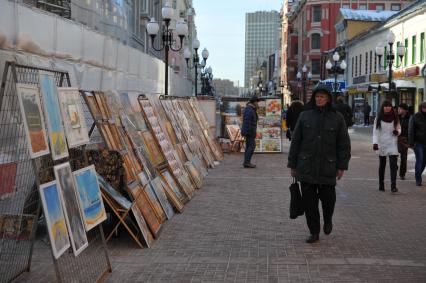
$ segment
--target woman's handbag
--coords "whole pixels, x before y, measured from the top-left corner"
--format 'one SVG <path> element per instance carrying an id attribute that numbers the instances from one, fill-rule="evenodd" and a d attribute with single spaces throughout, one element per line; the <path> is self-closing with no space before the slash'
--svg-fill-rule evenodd
<path id="1" fill-rule="evenodd" d="M 291 197 L 290 204 L 290 217 L 291 219 L 295 219 L 299 216 L 303 215 L 304 213 L 304 207 L 300 190 L 299 183 L 295 180 L 297 179 L 293 178 L 293 182 L 290 186 L 289 188 Z"/>

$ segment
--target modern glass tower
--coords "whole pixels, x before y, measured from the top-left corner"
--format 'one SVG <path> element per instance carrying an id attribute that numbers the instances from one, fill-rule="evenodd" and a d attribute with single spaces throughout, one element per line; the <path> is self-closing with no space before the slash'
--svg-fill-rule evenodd
<path id="1" fill-rule="evenodd" d="M 259 12 L 246 13 L 245 32 L 245 87 L 249 87 L 250 78 L 257 75 L 256 70 L 263 62 L 268 60 L 268 56 L 278 50 L 279 44 L 279 37 L 280 15 L 278 11 L 257 11 Z"/>

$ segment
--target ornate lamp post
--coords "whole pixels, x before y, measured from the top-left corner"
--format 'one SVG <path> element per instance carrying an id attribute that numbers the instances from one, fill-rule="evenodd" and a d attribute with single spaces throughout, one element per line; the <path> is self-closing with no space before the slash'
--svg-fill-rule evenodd
<path id="1" fill-rule="evenodd" d="M 186 61 L 187 67 L 190 69 L 194 69 L 195 71 L 195 96 L 199 95 L 198 94 L 197 92 L 198 84 L 197 79 L 198 81 L 198 68 L 200 67 L 204 68 L 207 60 L 209 56 L 209 52 L 205 47 L 202 52 L 202 57 L 203 59 L 201 63 L 199 61 L 198 50 L 200 46 L 200 42 L 196 37 L 193 42 L 193 48 L 195 52 L 194 52 L 192 60 L 193 60 L 192 65 L 192 67 L 189 63 L 189 60 L 191 56 L 191 51 L 187 48 L 185 48 L 184 53 L 184 57 Z"/>
<path id="2" fill-rule="evenodd" d="M 393 72 L 392 67 L 394 62 L 395 56 L 393 52 L 393 45 L 395 41 L 395 36 L 393 32 L 389 31 L 387 38 L 387 43 L 389 46 L 389 51 L 385 54 L 385 46 L 381 43 L 378 44 L 375 49 L 376 56 L 378 56 L 379 61 L 379 65 L 382 69 L 381 58 L 384 54 L 386 56 L 385 61 L 389 67 L 388 76 L 388 98 L 395 99 L 395 104 L 398 105 L 399 103 L 399 98 L 392 82 L 392 76 Z M 400 44 L 397 48 L 397 55 L 399 56 L 401 63 L 403 57 L 405 53 L 405 46 Z M 399 65 L 394 66 L 398 68 L 403 64 Z"/>
<path id="3" fill-rule="evenodd" d="M 302 68 L 302 73 L 299 71 L 296 76 L 299 83 L 302 83 L 302 91 L 301 95 L 299 92 L 299 99 L 301 99 L 305 104 L 306 102 L 306 86 L 311 81 L 312 77 L 312 74 L 309 70 L 309 73 L 307 73 L 307 68 L 305 64 Z"/>
<path id="4" fill-rule="evenodd" d="M 188 26 L 185 22 L 181 21 L 177 22 L 176 27 L 176 33 L 180 40 L 180 45 L 178 49 L 174 47 L 175 42 L 173 32 L 170 28 L 170 22 L 174 14 L 174 10 L 171 6 L 167 1 L 162 9 L 162 16 L 164 24 L 162 27 L 161 36 L 161 47 L 157 49 L 154 45 L 154 41 L 160 29 L 158 22 L 157 23 L 153 17 L 147 25 L 147 31 L 151 38 L 151 46 L 154 50 L 159 51 L 165 50 L 165 62 L 166 66 L 165 71 L 165 95 L 168 95 L 168 80 L 169 50 L 177 52 L 181 50 L 183 46 L 183 38 L 187 35 L 188 31 Z"/>
<path id="5" fill-rule="evenodd" d="M 340 57 L 340 56 L 337 51 L 335 51 L 332 57 L 332 58 L 334 62 L 334 66 L 329 59 L 326 64 L 326 70 L 327 68 L 329 74 L 334 74 L 333 93 L 333 103 L 335 102 L 336 98 L 339 88 L 337 81 L 337 76 L 339 73 L 343 73 L 347 66 L 345 60 L 341 60 L 340 65 L 338 64 Z"/>
<path id="6" fill-rule="evenodd" d="M 258 91 L 261 97 L 263 94 L 264 88 L 262 78 L 262 72 L 259 72 L 258 82 L 257 84 L 257 88 L 256 88 Z"/>
<path id="7" fill-rule="evenodd" d="M 213 78 L 212 69 L 209 65 L 209 67 L 205 69 L 205 71 L 201 73 L 202 89 L 201 93 L 203 94 L 201 95 L 213 95 L 212 92 L 211 81 Z"/>

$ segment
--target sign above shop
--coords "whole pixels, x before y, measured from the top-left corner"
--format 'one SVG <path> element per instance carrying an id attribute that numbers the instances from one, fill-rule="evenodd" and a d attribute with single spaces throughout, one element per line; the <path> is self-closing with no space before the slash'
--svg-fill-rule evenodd
<path id="1" fill-rule="evenodd" d="M 378 82 L 378 83 L 387 81 L 387 77 L 386 74 L 374 73 L 376 74 L 371 74 L 370 77 L 370 82 Z"/>
<path id="2" fill-rule="evenodd" d="M 405 76 L 407 77 L 418 76 L 420 74 L 420 70 L 418 66 L 413 66 L 415 67 L 407 68 L 405 71 Z"/>

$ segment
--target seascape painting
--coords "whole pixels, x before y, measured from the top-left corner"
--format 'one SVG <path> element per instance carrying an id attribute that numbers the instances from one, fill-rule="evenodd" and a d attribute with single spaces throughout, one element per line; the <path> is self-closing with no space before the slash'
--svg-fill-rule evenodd
<path id="1" fill-rule="evenodd" d="M 67 162 L 62 164 L 54 166 L 54 170 L 55 176 L 60 188 L 61 192 L 62 199 L 64 206 L 64 213 L 67 224 L 69 229 L 72 247 L 73 247 L 74 255 L 76 256 L 82 252 L 88 245 L 88 241 L 85 228 L 84 222 L 80 212 L 79 203 L 75 186 L 73 176 L 69 162 Z"/>
<path id="2" fill-rule="evenodd" d="M 97 179 L 97 174 L 94 165 L 92 165 L 74 172 L 73 173 L 80 202 L 80 207 L 82 215 L 83 215 L 86 229 L 87 232 L 101 223 L 107 218 L 99 186 Z"/>
<path id="3" fill-rule="evenodd" d="M 30 85 L 18 84 L 16 86 L 22 116 L 26 134 L 31 158 L 36 158 L 50 153 L 49 149 L 44 119 L 41 108 L 41 105 L 38 87 Z"/>
<path id="4" fill-rule="evenodd" d="M 64 215 L 63 210 L 60 194 L 56 181 L 53 181 L 39 186 L 40 196 L 42 202 L 43 210 L 46 222 L 48 232 L 54 257 L 57 259 L 70 247 L 69 235 Z"/>
<path id="5" fill-rule="evenodd" d="M 58 94 L 61 112 L 64 124 L 65 131 L 67 139 L 68 145 L 71 148 L 75 147 L 89 143 L 90 140 L 88 135 L 88 131 L 83 113 L 83 112 L 80 106 L 80 95 L 78 89 L 74 88 L 58 88 Z"/>
<path id="6" fill-rule="evenodd" d="M 49 138 L 53 160 L 61 159 L 68 156 L 68 150 L 65 136 L 65 132 L 63 126 L 58 99 L 58 92 L 54 77 L 51 73 L 45 72 L 39 72 L 39 79 L 40 89 L 42 96 L 45 116 L 47 120 L 48 131 L 49 133 Z"/>
<path id="7" fill-rule="evenodd" d="M 107 182 L 101 175 L 97 174 L 97 178 L 100 185 L 105 192 L 111 197 L 123 208 L 127 210 L 131 209 L 132 204 L 129 200 L 122 195 Z"/>

